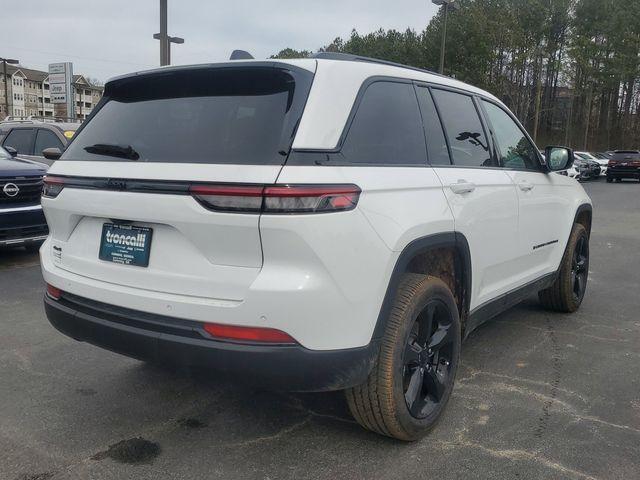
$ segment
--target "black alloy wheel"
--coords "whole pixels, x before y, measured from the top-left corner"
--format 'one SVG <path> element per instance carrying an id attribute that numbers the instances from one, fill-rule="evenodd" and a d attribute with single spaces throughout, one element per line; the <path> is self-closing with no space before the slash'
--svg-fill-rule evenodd
<path id="1" fill-rule="evenodd" d="M 359 424 L 369 430 L 404 441 L 412 441 L 421 438 L 437 424 L 452 393 L 458 364 L 461 344 L 461 327 L 456 298 L 449 286 L 442 279 L 432 276 L 405 272 L 397 289 L 391 310 L 386 320 L 385 332 L 380 342 L 380 349 L 374 365 L 366 381 L 346 391 L 346 396 L 350 411 Z"/>
<path id="2" fill-rule="evenodd" d="M 571 282 L 574 299 L 577 303 L 581 302 L 585 292 L 588 272 L 588 261 L 589 251 L 588 238 L 585 236 L 580 236 L 577 242 L 572 256 L 571 273 Z"/>
<path id="3" fill-rule="evenodd" d="M 438 406 L 451 380 L 455 329 L 451 328 L 453 324 L 453 317 L 447 306 L 441 300 L 435 299 L 426 305 L 416 318 L 406 343 L 403 358 L 403 391 L 408 410 L 412 416 L 418 419 L 426 418 L 433 413 Z"/>
<path id="4" fill-rule="evenodd" d="M 564 253 L 556 279 L 552 285 L 538 293 L 539 299 L 543 306 L 554 311 L 568 313 L 575 312 L 580 306 L 586 293 L 589 267 L 589 234 L 584 225 L 576 223 L 573 226 L 567 246 Z"/>

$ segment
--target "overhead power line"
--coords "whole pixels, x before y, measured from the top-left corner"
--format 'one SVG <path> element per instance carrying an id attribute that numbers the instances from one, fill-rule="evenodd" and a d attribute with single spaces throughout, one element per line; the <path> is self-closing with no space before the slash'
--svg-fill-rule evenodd
<path id="1" fill-rule="evenodd" d="M 152 67 L 156 65 L 141 63 L 124 61 L 120 60 L 108 59 L 93 57 L 86 57 L 68 54 L 68 53 L 45 51 L 9 45 L 3 45 L 7 50 L 11 50 L 11 49 L 47 55 L 54 55 L 56 56 L 72 58 L 90 61 L 96 61 L 108 63 L 133 65 L 135 66 Z"/>

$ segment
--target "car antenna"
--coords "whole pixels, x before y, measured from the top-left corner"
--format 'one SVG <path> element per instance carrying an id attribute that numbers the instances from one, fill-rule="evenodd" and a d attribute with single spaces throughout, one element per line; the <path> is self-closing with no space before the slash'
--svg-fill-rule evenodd
<path id="1" fill-rule="evenodd" d="M 230 60 L 243 60 L 254 59 L 254 58 L 251 54 L 246 51 L 242 50 L 238 50 L 236 49 L 231 53 Z"/>

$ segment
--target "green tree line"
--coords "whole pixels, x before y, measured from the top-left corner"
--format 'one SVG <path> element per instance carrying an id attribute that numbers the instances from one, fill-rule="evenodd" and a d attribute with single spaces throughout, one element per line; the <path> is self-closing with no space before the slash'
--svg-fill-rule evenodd
<path id="1" fill-rule="evenodd" d="M 445 74 L 488 90 L 506 103 L 535 137 L 538 145 L 566 144 L 578 149 L 603 150 L 640 147 L 640 0 L 459 0 L 460 9 L 448 12 L 445 64 Z M 318 50 L 353 54 L 389 60 L 435 71 L 438 67 L 444 14 L 442 8 L 422 32 L 383 30 L 362 34 L 354 30 L 348 39 L 337 38 Z M 276 54 L 274 58 L 309 57 L 314 52 L 287 48 Z"/>

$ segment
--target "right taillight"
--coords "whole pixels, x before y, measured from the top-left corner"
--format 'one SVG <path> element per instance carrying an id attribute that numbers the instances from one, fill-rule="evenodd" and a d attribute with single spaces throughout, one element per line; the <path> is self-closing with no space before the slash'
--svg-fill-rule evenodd
<path id="1" fill-rule="evenodd" d="M 192 185 L 189 191 L 202 205 L 211 210 L 217 211 L 251 213 L 280 214 L 326 213 L 352 210 L 356 207 L 361 191 L 358 186 L 351 184 L 329 185 L 272 185 L 268 186 L 246 185 Z"/>
<path id="2" fill-rule="evenodd" d="M 49 176 L 48 175 L 44 177 L 43 183 L 43 187 L 42 196 L 48 198 L 54 198 L 58 196 L 63 189 L 65 184 L 65 180 L 63 177 Z"/>
<path id="3" fill-rule="evenodd" d="M 352 210 L 357 204 L 361 190 L 356 185 L 285 185 L 264 187 L 264 213 L 322 213 Z"/>

